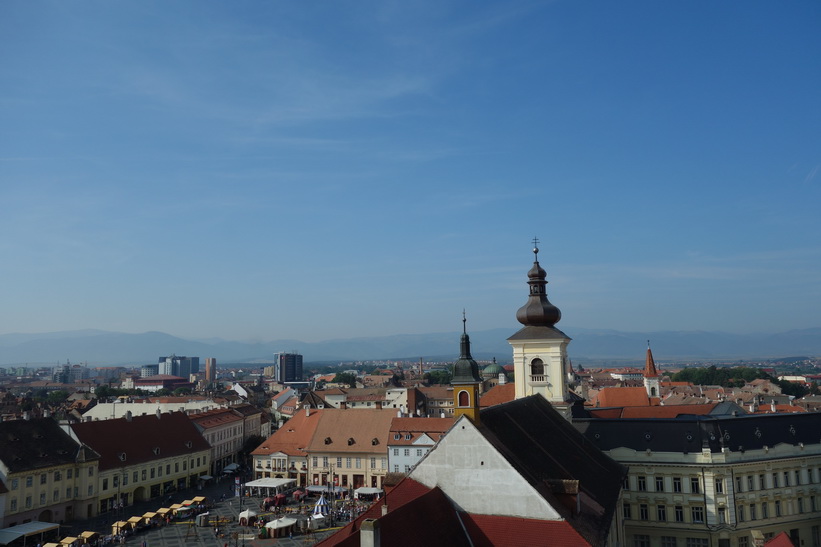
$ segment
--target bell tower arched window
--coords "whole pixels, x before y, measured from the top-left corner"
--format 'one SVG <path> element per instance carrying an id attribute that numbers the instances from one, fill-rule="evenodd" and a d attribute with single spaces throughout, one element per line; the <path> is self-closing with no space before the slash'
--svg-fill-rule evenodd
<path id="1" fill-rule="evenodd" d="M 544 375 L 544 364 L 542 360 L 537 358 L 532 361 L 530 366 L 531 370 L 531 375 L 540 375 L 538 376 Z"/>
<path id="2" fill-rule="evenodd" d="M 470 404 L 470 397 L 468 392 L 463 390 L 459 392 L 458 397 L 458 407 L 468 407 Z"/>

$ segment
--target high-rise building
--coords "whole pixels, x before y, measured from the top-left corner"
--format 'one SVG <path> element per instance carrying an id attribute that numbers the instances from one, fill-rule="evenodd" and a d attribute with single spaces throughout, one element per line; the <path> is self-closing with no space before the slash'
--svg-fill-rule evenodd
<path id="1" fill-rule="evenodd" d="M 274 356 L 274 379 L 278 382 L 282 383 L 299 381 L 303 381 L 303 356 L 296 353 L 276 353 Z"/>
<path id="2" fill-rule="evenodd" d="M 159 358 L 159 374 L 187 378 L 191 374 L 199 373 L 199 357 L 193 357 L 177 356 L 172 354 L 171 356 Z"/>
<path id="3" fill-rule="evenodd" d="M 216 381 L 216 358 L 206 358 L 205 371 L 205 378 L 206 382 L 211 383 Z"/>

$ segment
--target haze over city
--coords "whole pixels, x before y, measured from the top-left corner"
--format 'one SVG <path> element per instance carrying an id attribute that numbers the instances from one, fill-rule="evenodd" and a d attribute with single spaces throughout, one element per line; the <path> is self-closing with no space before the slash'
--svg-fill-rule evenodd
<path id="1" fill-rule="evenodd" d="M 0 3 L 0 251 L 2 258 L 0 333 L 96 329 L 126 332 L 161 331 L 188 338 L 315 340 L 460 330 L 463 308 L 471 330 L 516 327 L 515 309 L 525 303 L 533 237 L 537 237 L 551 301 L 562 310 L 564 326 L 626 330 L 712 330 L 746 333 L 819 327 L 821 112 L 821 5 L 817 2 L 425 2 L 61 2 L 32 1 Z"/>

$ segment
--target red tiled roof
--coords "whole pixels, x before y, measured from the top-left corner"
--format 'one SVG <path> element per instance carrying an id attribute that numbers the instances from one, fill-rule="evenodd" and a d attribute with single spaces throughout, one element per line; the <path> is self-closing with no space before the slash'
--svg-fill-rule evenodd
<path id="1" fill-rule="evenodd" d="M 460 513 L 466 529 L 472 540 L 472 544 L 476 547 L 543 545 L 548 544 L 552 547 L 577 547 L 591 545 L 566 521 L 550 521 L 491 515 L 479 515 Z M 545 538 L 550 538 L 547 544 Z"/>
<path id="2" fill-rule="evenodd" d="M 320 409 L 310 409 L 310 415 L 306 415 L 305 411 L 299 412 L 290 419 L 279 429 L 254 450 L 250 455 L 268 455 L 279 452 L 292 456 L 306 456 L 304 449 L 309 444 L 319 422 L 319 416 L 326 410 Z"/>
<path id="3" fill-rule="evenodd" d="M 307 447 L 307 452 L 370 453 L 385 455 L 385 447 L 387 443 L 391 421 L 395 415 L 395 411 L 390 409 L 366 409 L 353 411 L 337 409 L 324 409 L 321 415 L 314 435 Z M 326 444 L 327 439 L 331 441 Z"/>
<path id="4" fill-rule="evenodd" d="M 209 445 L 186 414 L 182 412 L 162 413 L 160 419 L 155 415 L 135 416 L 130 420 L 123 418 L 78 423 L 71 426 L 78 439 L 101 455 L 100 471 L 121 467 L 123 462 L 118 455 L 125 454 L 128 466 L 179 455 L 194 453 L 210 449 Z M 154 451 L 155 447 L 159 449 L 158 455 Z"/>
<path id="5" fill-rule="evenodd" d="M 650 406 L 651 402 L 644 387 L 609 387 L 603 389 L 599 392 L 597 400 L 600 407 L 616 407 L 639 406 Z"/>
<path id="6" fill-rule="evenodd" d="M 411 445 L 423 434 L 427 434 L 433 441 L 437 441 L 448 431 L 455 421 L 455 418 L 402 418 L 394 417 L 391 423 L 388 445 Z M 411 439 L 406 439 L 406 434 L 410 434 Z M 400 435 L 400 439 L 395 439 L 396 434 Z"/>
<path id="7" fill-rule="evenodd" d="M 515 383 L 507 383 L 505 384 L 499 384 L 493 387 L 480 397 L 479 403 L 481 408 L 512 401 L 515 397 Z"/>
<path id="8" fill-rule="evenodd" d="M 783 531 L 765 543 L 765 547 L 793 547 L 794 545 L 789 536 L 786 532 Z"/>

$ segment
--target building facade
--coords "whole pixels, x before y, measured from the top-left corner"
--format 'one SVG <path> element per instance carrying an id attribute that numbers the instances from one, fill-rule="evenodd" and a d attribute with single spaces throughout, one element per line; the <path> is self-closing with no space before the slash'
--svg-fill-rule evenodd
<path id="1" fill-rule="evenodd" d="M 112 511 L 122 511 L 124 507 L 136 502 L 155 498 L 180 489 L 196 486 L 201 476 L 209 474 L 211 448 L 183 411 L 169 413 L 96 421 L 88 421 L 63 427 L 76 440 L 90 447 L 100 455 L 98 479 L 98 511 L 102 513 Z"/>
<path id="2" fill-rule="evenodd" d="M 760 533 L 766 539 L 786 530 L 797 546 L 821 547 L 821 413 L 702 416 L 681 416 L 675 419 L 594 419 L 574 418 L 574 424 L 594 444 L 617 461 L 629 467 L 629 475 L 623 486 L 622 513 L 628 545 L 643 547 L 753 547 L 753 533 Z"/>
<path id="3" fill-rule="evenodd" d="M 39 418 L 30 420 L 16 420 L 0 422 L 0 480 L 7 488 L 4 511 L 0 515 L 0 527 L 8 527 L 33 521 L 54 522 L 67 522 L 77 519 L 86 519 L 96 516 L 100 455 L 68 436 L 52 418 Z"/>
<path id="4" fill-rule="evenodd" d="M 274 356 L 274 379 L 279 383 L 303 381 L 303 356 L 295 353 L 276 353 Z"/>

